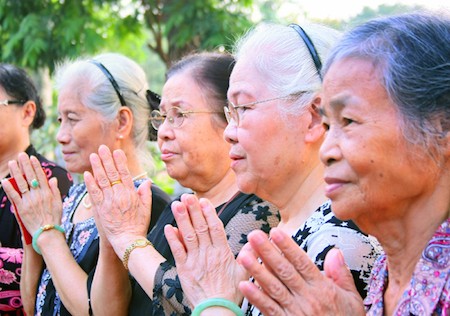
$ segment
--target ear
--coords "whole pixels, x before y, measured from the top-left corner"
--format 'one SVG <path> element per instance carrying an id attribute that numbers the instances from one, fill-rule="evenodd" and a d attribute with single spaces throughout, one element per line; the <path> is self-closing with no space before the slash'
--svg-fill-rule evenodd
<path id="1" fill-rule="evenodd" d="M 318 95 L 308 108 L 309 114 L 311 118 L 310 123 L 308 127 L 308 130 L 305 136 L 305 141 L 307 142 L 314 143 L 322 139 L 325 131 L 322 124 L 322 118 L 319 112 L 319 107 L 321 99 Z"/>
<path id="2" fill-rule="evenodd" d="M 30 101 L 25 102 L 23 106 L 21 107 L 22 111 L 22 120 L 25 126 L 28 128 L 32 125 L 36 112 L 36 105 L 34 101 L 28 100 Z"/>
<path id="3" fill-rule="evenodd" d="M 133 121 L 133 114 L 129 107 L 123 106 L 119 109 L 119 111 L 117 117 L 119 125 L 118 126 L 116 138 L 121 139 L 128 138 L 132 131 Z"/>

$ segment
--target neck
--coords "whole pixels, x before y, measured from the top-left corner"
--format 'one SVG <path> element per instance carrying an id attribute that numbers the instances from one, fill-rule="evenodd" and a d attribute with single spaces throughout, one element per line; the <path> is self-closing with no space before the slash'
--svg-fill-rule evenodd
<path id="1" fill-rule="evenodd" d="M 0 179 L 4 178 L 5 177 L 9 174 L 9 170 L 8 163 L 11 160 L 17 160 L 17 157 L 19 153 L 25 151 L 29 145 L 31 143 L 22 142 L 17 146 L 13 146 L 15 147 L 8 150 L 8 149 L 1 152 L 0 159 Z"/>
<path id="2" fill-rule="evenodd" d="M 198 198 L 206 198 L 210 200 L 214 207 L 217 207 L 222 204 L 225 203 L 233 197 L 239 190 L 237 186 L 234 172 L 230 169 L 228 169 L 224 176 L 219 181 L 215 183 L 207 190 L 196 190 L 195 193 Z"/>
<path id="3" fill-rule="evenodd" d="M 438 228 L 445 220 L 449 218 L 450 204 L 450 193 L 448 189 L 450 185 L 450 181 L 444 180 L 437 184 L 432 192 L 427 192 L 407 201 L 403 201 L 401 205 L 391 205 L 392 209 L 384 210 L 373 210 L 377 212 L 381 211 L 384 214 L 396 214 L 394 218 L 383 221 L 375 226 L 371 225 L 372 229 L 368 232 L 376 237 L 382 246 L 387 256 L 389 271 L 389 287 L 398 286 L 399 288 L 408 286 L 417 263 L 424 249 Z"/>
<path id="4" fill-rule="evenodd" d="M 285 195 L 285 200 L 278 200 L 275 204 L 279 209 L 281 220 L 279 226 L 288 233 L 294 233 L 300 225 L 304 223 L 311 214 L 323 203 L 327 200 L 324 194 L 323 169 L 322 164 L 317 164 L 301 182 L 302 183 L 294 183 L 295 187 L 294 186 L 289 195 Z"/>

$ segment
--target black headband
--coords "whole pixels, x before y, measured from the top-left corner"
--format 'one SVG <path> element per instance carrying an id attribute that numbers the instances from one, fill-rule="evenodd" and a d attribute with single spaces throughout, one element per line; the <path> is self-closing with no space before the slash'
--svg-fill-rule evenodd
<path id="1" fill-rule="evenodd" d="M 322 63 L 321 64 L 320 58 L 316 49 L 312 41 L 303 28 L 296 24 L 293 23 L 289 25 L 291 27 L 297 32 L 304 42 L 308 49 L 312 58 L 316 68 L 321 81 L 322 81 L 322 77 L 321 73 Z"/>
<path id="2" fill-rule="evenodd" d="M 112 75 L 104 65 L 98 61 L 94 60 L 90 60 L 91 63 L 95 65 L 101 70 L 111 83 L 113 87 L 116 92 L 122 106 L 126 106 L 126 103 L 121 93 L 118 85 L 116 81 Z"/>

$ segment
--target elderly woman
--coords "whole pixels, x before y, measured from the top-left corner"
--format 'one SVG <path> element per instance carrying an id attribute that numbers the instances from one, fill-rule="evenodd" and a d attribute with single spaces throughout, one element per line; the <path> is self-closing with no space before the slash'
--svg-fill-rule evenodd
<path id="1" fill-rule="evenodd" d="M 55 179 L 51 179 L 47 182 L 46 177 L 35 157 L 20 153 L 17 161 L 9 162 L 10 170 L 21 190 L 32 186 L 21 198 L 7 181 L 1 181 L 9 198 L 14 202 L 26 228 L 33 236 L 32 245 L 26 246 L 22 271 L 21 287 L 27 314 L 50 315 L 86 315 L 90 309 L 87 286 L 91 281 L 99 253 L 99 236 L 92 212 L 92 202 L 84 183 L 72 186 L 63 205 L 61 202 Z M 115 54 L 104 54 L 89 60 L 80 60 L 66 64 L 60 68 L 57 75 L 59 120 L 60 124 L 57 139 L 61 145 L 66 167 L 70 172 L 81 173 L 92 170 L 89 157 L 102 143 L 112 149 L 123 149 L 127 156 L 130 173 L 129 183 L 133 189 L 142 183 L 147 174 L 144 170 L 145 160 L 150 157 L 146 150 L 146 142 L 148 135 L 148 117 L 150 113 L 150 107 L 146 100 L 147 86 L 145 73 L 136 63 L 121 55 Z M 155 186 L 153 192 L 152 214 L 160 214 L 169 200 L 168 196 Z M 102 184 L 112 187 L 114 182 Z M 104 145 L 100 150 L 106 150 Z"/>
<path id="2" fill-rule="evenodd" d="M 72 177 L 67 171 L 39 154 L 30 142 L 30 132 L 43 126 L 46 116 L 41 101 L 34 83 L 24 70 L 9 64 L 0 64 L 0 179 L 9 178 L 8 161 L 16 159 L 19 153 L 24 151 L 29 155 L 36 156 L 45 172 L 47 178 L 57 177 L 58 181 L 58 187 L 62 197 L 66 195 L 72 183 Z M 11 201 L 7 199 L 4 189 L 0 185 L 0 311 L 0 315 L 23 315 L 22 301 L 19 288 L 21 276 L 21 265 L 23 257 L 21 234 L 18 222 L 15 217 Z M 25 238 L 25 243 L 31 242 L 28 234 Z M 26 194 L 27 190 L 22 192 Z"/>
<path id="3" fill-rule="evenodd" d="M 158 131 L 158 143 L 168 174 L 184 186 L 194 191 L 196 196 L 210 199 L 217 214 L 225 227 L 232 257 L 236 256 L 246 241 L 247 234 L 254 229 L 262 229 L 267 232 L 279 222 L 278 212 L 273 206 L 254 195 L 239 192 L 234 174 L 230 167 L 228 153 L 230 146 L 223 138 L 223 132 L 227 124 L 223 108 L 227 104 L 226 95 L 229 85 L 229 77 L 234 65 L 234 58 L 228 54 L 204 52 L 187 56 L 176 63 L 168 70 L 163 90 L 160 108 L 152 113 L 151 122 Z M 156 226 L 146 238 L 147 232 L 146 227 L 138 224 L 140 219 L 148 217 L 149 196 L 142 191 L 142 204 L 133 204 L 125 217 L 119 208 L 124 202 L 124 197 L 116 194 L 112 202 L 104 199 L 100 194 L 94 202 L 99 213 L 98 219 L 102 226 L 118 257 L 123 260 L 124 266 L 113 267 L 110 260 L 100 258 L 103 269 L 97 270 L 92 290 L 92 296 L 94 313 L 115 314 L 125 312 L 129 305 L 124 301 L 123 309 L 113 310 L 108 302 L 129 299 L 130 287 L 126 267 L 138 283 L 133 284 L 129 315 L 190 314 L 189 303 L 184 296 L 174 264 L 174 260 L 163 231 L 166 224 L 176 224 L 170 207 L 166 208 Z M 109 157 L 93 157 L 93 168 L 96 181 L 88 173 L 85 178 L 90 192 L 102 192 L 101 182 L 114 181 L 107 176 L 115 171 L 113 166 L 122 167 L 118 160 L 120 153 L 115 153 L 114 160 Z M 117 278 L 117 282 L 112 282 L 112 278 Z M 104 169 L 98 158 L 103 162 Z"/>
<path id="4" fill-rule="evenodd" d="M 230 121 L 224 135 L 231 145 L 230 156 L 239 188 L 245 192 L 252 192 L 272 203 L 280 209 L 281 221 L 278 227 L 293 238 L 321 270 L 325 254 L 333 247 L 338 246 L 344 253 L 361 295 L 365 295 L 371 267 L 378 253 L 378 245 L 372 238 L 365 235 L 350 221 L 340 221 L 334 215 L 324 194 L 323 168 L 318 157 L 324 133 L 317 107 L 321 100 L 317 93 L 321 86 L 320 68 L 321 60 L 327 56 L 330 48 L 336 41 L 336 31 L 317 25 L 299 26 L 261 25 L 245 36 L 238 44 L 235 55 L 237 62 L 231 76 L 228 97 L 230 104 L 228 108 Z M 166 228 L 166 235 L 173 249 L 183 288 L 198 313 L 208 306 L 235 306 L 232 302 L 240 304 L 242 299 L 237 286 L 238 282 L 245 279 L 240 266 L 228 256 L 224 242 L 225 236 L 206 201 L 200 201 L 200 205 L 191 200 L 186 203 L 171 204 L 178 224 L 178 230 Z M 247 314 L 259 314 L 258 310 L 244 301 L 243 308 Z M 211 309 L 212 314 L 220 311 Z"/>
<path id="5" fill-rule="evenodd" d="M 450 315 L 450 258 L 449 254 L 450 234 L 450 41 L 450 17 L 429 14 L 409 14 L 370 21 L 350 31 L 334 49 L 324 70 L 323 106 L 321 110 L 327 134 L 319 154 L 325 167 L 326 195 L 332 199 L 334 213 L 341 219 L 352 219 L 365 231 L 377 237 L 385 251 L 373 268 L 369 292 L 364 302 L 367 315 Z M 326 276 L 320 274 L 302 252 L 298 250 L 286 235 L 277 230 L 271 234 L 272 244 L 260 231 L 249 237 L 252 251 L 241 252 L 240 261 L 246 269 L 254 275 L 263 291 L 248 283 L 241 284 L 240 288 L 249 300 L 263 311 L 272 315 L 364 314 L 363 301 L 357 296 L 349 279 L 342 254 L 333 250 L 326 262 Z M 264 262 L 264 267 L 257 263 L 258 255 Z"/>

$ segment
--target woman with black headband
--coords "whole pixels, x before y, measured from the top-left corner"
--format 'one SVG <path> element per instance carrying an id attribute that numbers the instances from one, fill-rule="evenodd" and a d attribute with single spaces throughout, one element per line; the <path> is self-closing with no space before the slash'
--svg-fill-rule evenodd
<path id="1" fill-rule="evenodd" d="M 25 179 L 36 179 L 28 194 L 21 198 L 7 181 L 2 183 L 8 196 L 15 204 L 25 226 L 32 236 L 32 244 L 25 247 L 21 284 L 24 306 L 28 315 L 87 315 L 90 311 L 90 303 L 88 295 L 100 249 L 121 265 L 105 238 L 100 238 L 93 216 L 92 201 L 84 183 L 73 185 L 62 205 L 55 180 L 47 181 L 38 161 L 33 157 L 29 158 L 27 154 L 21 153 L 16 161 L 9 162 L 9 168 L 19 187 L 26 185 Z M 136 63 L 119 54 L 103 54 L 90 59 L 81 59 L 60 66 L 56 74 L 58 94 L 58 120 L 60 124 L 57 136 L 67 168 L 70 172 L 80 174 L 92 170 L 90 158 L 92 153 L 101 153 L 122 149 L 126 156 L 121 156 L 131 175 L 128 184 L 140 190 L 149 190 L 150 181 L 145 181 L 152 165 L 151 156 L 145 148 L 149 133 L 149 119 L 151 108 L 147 101 L 149 93 L 145 73 Z M 170 199 L 156 186 L 152 186 L 152 226 Z M 121 181 L 117 180 L 101 184 L 113 192 Z M 114 301 L 109 303 L 114 306 Z"/>
<path id="2" fill-rule="evenodd" d="M 279 208 L 281 219 L 278 227 L 293 237 L 299 246 L 304 249 L 319 268 L 323 270 L 323 261 L 327 252 L 335 246 L 341 249 L 352 273 L 361 296 L 365 295 L 372 265 L 379 252 L 379 246 L 374 239 L 362 233 L 353 222 L 337 220 L 332 211 L 330 201 L 325 197 L 322 165 L 319 159 L 319 149 L 325 134 L 320 115 L 317 110 L 321 100 L 318 92 L 321 87 L 320 66 L 338 37 L 337 31 L 318 25 L 307 25 L 303 28 L 297 25 L 286 26 L 269 24 L 263 24 L 254 28 L 238 42 L 235 52 L 236 64 L 231 75 L 228 93 L 229 105 L 227 109 L 229 123 L 224 135 L 231 146 L 230 155 L 240 191 L 251 192 L 272 203 Z M 175 258 L 183 290 L 194 308 L 193 315 L 210 313 L 214 315 L 231 313 L 253 315 L 259 315 L 259 311 L 248 303 L 238 289 L 239 282 L 248 278 L 244 269 L 231 257 L 227 248 L 226 237 L 210 204 L 191 197 L 187 203 L 177 202 L 171 205 L 179 228 L 167 227 L 165 232 Z"/>

